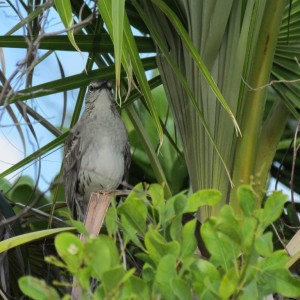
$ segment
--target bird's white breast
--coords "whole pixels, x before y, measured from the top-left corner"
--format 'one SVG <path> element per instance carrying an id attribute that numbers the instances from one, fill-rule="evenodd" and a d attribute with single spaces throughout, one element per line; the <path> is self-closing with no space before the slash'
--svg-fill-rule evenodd
<path id="1" fill-rule="evenodd" d="M 84 179 L 85 183 L 85 194 L 89 195 L 93 192 L 100 191 L 107 191 L 116 189 L 121 182 L 124 174 L 124 156 L 122 152 L 126 141 L 122 139 L 122 130 L 125 130 L 124 125 L 120 128 L 115 122 L 119 122 L 119 119 L 115 118 L 111 115 L 102 115 L 95 118 L 84 127 L 85 134 L 82 136 L 89 137 L 89 140 L 82 144 L 88 145 L 86 149 L 80 149 L 82 154 L 81 166 L 85 166 L 80 172 L 79 177 Z"/>

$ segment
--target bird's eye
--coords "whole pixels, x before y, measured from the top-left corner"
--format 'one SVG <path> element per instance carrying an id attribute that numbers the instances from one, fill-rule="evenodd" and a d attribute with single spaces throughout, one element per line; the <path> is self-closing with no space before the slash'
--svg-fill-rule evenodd
<path id="1" fill-rule="evenodd" d="M 89 89 L 90 92 L 93 92 L 95 88 L 94 87 L 93 85 L 89 85 L 88 89 Z"/>

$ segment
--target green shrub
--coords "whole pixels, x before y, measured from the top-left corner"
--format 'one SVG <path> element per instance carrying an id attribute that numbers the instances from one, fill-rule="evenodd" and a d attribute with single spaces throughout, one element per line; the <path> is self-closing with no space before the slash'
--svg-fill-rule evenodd
<path id="1" fill-rule="evenodd" d="M 71 273 L 81 288 L 82 299 L 180 299 L 185 300 L 198 298 L 202 299 L 260 299 L 267 295 L 275 293 L 288 297 L 300 297 L 300 281 L 291 274 L 286 266 L 290 258 L 283 250 L 273 251 L 272 234 L 265 229 L 281 215 L 287 197 L 278 191 L 267 198 L 264 208 L 256 209 L 255 194 L 249 186 L 241 186 L 238 190 L 240 211 L 235 213 L 230 205 L 224 205 L 217 217 L 212 217 L 201 225 L 201 234 L 211 258 L 207 259 L 197 254 L 197 241 L 195 237 L 196 219 L 190 221 L 183 225 L 182 218 L 185 213 L 195 213 L 201 205 L 211 206 L 221 201 L 221 193 L 215 190 L 202 190 L 189 197 L 181 193 L 165 201 L 162 187 L 156 184 L 149 186 L 147 193 L 137 191 L 142 188 L 138 185 L 118 208 L 113 205 L 108 211 L 106 218 L 106 226 L 107 234 L 89 238 L 84 245 L 75 234 L 61 233 L 55 238 L 55 246 L 60 258 L 46 257 L 47 262 L 54 264 Z M 27 295 L 35 299 L 68 299 L 70 295 L 60 296 L 54 288 L 46 285 L 43 281 L 29 276 L 19 278 L 20 289 Z M 98 282 L 93 290 L 90 289 L 91 278 Z M 70 286 L 71 283 L 57 282 L 53 284 Z"/>

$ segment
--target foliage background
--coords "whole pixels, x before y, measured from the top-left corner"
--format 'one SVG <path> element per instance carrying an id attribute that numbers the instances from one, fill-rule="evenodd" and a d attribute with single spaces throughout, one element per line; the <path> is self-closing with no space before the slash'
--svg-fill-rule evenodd
<path id="1" fill-rule="evenodd" d="M 263 202 L 269 170 L 278 180 L 287 185 L 292 182 L 292 191 L 299 191 L 299 162 L 297 158 L 299 114 L 299 69 L 297 57 L 299 52 L 299 1 L 156 1 L 97 1 L 73 1 L 68 2 L 52 1 L 5 2 L 11 9 L 8 19 L 18 20 L 0 37 L 1 57 L 1 126 L 8 126 L 17 133 L 22 144 L 24 159 L 0 174 L 1 188 L 4 194 L 1 198 L 3 238 L 39 229 L 66 226 L 61 216 L 65 209 L 64 198 L 60 179 L 46 178 L 47 187 L 39 184 L 40 178 L 49 174 L 40 170 L 53 152 L 59 153 L 68 130 L 79 119 L 86 87 L 92 78 L 115 80 L 117 93 L 122 97 L 117 99 L 129 132 L 133 157 L 130 176 L 132 185 L 141 181 L 163 183 L 167 198 L 181 191 L 214 188 L 221 190 L 223 195 L 219 207 L 203 207 L 199 212 L 199 219 L 204 220 L 212 214 L 216 214 L 223 205 L 230 201 L 236 207 L 235 190 L 240 182 L 251 184 L 260 197 L 258 203 Z M 292 195 L 280 227 L 283 241 L 293 236 L 299 225 L 297 205 Z M 84 62 L 84 66 L 75 74 L 64 67 L 63 50 L 69 58 L 76 52 L 75 46 L 83 52 L 72 59 Z M 47 242 L 35 244 L 37 253 L 31 260 L 42 264 L 42 253 Z M 45 63 L 51 58 L 60 70 L 60 76 L 54 76 Z M 7 61 L 5 54 L 16 49 L 24 49 L 15 61 Z M 35 180 L 26 177 L 18 177 L 31 164 Z M 17 179 L 13 184 L 3 179 L 17 170 Z M 241 130 L 242 137 L 235 135 L 234 115 Z M 17 252 L 12 260 L 23 261 L 24 253 Z M 50 101 L 53 111 L 43 108 L 43 102 Z M 11 274 L 15 274 L 15 264 L 8 264 Z M 19 263 L 23 268 L 19 273 L 27 272 L 29 266 Z M 227 171 L 236 186 L 232 191 Z M 16 227 L 12 230 L 7 226 L 17 219 Z M 59 166 L 61 162 L 59 155 L 53 158 Z M 114 6 L 114 15 L 110 6 L 119 2 L 120 6 Z M 51 114 L 59 116 L 59 120 L 51 118 Z M 73 89 L 79 89 L 78 94 L 73 94 Z M 45 74 L 43 83 L 39 74 Z M 122 65 L 120 77 L 117 70 Z M 62 93 L 64 98 L 58 98 L 58 93 Z M 126 15 L 122 13 L 124 2 Z M 28 209 L 28 204 L 36 209 Z"/>

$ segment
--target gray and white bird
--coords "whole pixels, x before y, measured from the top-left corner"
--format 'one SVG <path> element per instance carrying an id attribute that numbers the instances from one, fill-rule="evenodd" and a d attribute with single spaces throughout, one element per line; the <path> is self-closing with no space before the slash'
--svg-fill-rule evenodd
<path id="1" fill-rule="evenodd" d="M 105 192 L 114 190 L 123 182 L 127 182 L 128 176 L 128 171 L 131 161 L 130 148 L 127 131 L 121 118 L 116 108 L 112 93 L 112 86 L 110 82 L 101 80 L 93 80 L 90 84 L 85 100 L 85 109 L 81 118 L 70 131 L 65 144 L 64 153 L 64 167 L 63 174 L 65 189 L 65 194 L 68 206 L 74 219 L 84 220 L 91 193 L 100 191 Z"/>

